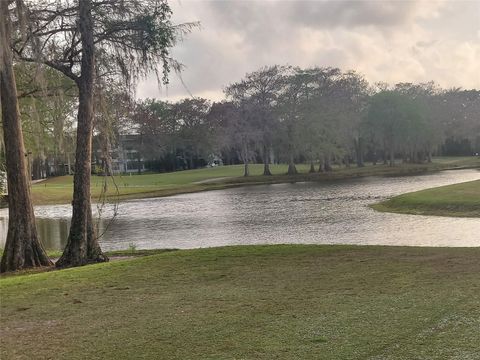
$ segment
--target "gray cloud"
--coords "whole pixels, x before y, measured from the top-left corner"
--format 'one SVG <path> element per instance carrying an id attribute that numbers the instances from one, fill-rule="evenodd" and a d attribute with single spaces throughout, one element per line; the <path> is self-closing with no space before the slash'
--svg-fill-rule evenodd
<path id="1" fill-rule="evenodd" d="M 194 95 L 217 99 L 222 97 L 222 87 L 238 80 L 246 73 L 268 64 L 288 64 L 302 66 L 334 66 L 346 69 L 354 69 L 364 74 L 370 82 L 423 81 L 434 80 L 443 86 L 480 87 L 480 80 L 477 67 L 480 53 L 480 1 L 240 1 L 192 1 L 172 2 L 175 22 L 200 20 L 202 31 L 196 31 L 174 49 L 173 55 L 187 67 L 182 76 L 186 85 Z M 149 79 L 139 85 L 138 97 L 166 97 L 167 91 L 159 92 L 155 80 Z M 181 82 L 173 76 L 168 91 L 168 98 L 172 100 L 188 95 Z"/>
<path id="2" fill-rule="evenodd" d="M 404 1 L 389 2 L 385 1 L 336 1 L 326 2 L 328 1 L 316 2 L 313 1 L 305 3 L 293 2 L 290 6 L 291 19 L 298 24 L 323 29 L 328 28 L 343 27 L 352 28 L 366 26 L 387 27 L 395 27 L 409 21 L 414 13 L 415 7 L 414 2 Z"/>

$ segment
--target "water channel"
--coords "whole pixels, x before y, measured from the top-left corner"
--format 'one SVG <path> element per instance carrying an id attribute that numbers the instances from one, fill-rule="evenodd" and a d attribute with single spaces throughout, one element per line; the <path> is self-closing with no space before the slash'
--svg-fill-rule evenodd
<path id="1" fill-rule="evenodd" d="M 480 246 L 480 219 L 422 216 L 382 213 L 370 209 L 368 205 L 399 194 L 433 187 L 480 179 L 480 170 L 454 170 L 425 175 L 402 177 L 371 177 L 324 183 L 296 183 L 252 186 L 150 199 L 135 200 L 120 203 L 115 221 L 111 222 L 113 207 L 104 208 L 100 223 L 101 243 L 103 250 L 118 250 L 134 246 L 138 249 L 167 248 L 193 248 L 245 244 L 270 244 L 291 243 L 314 244 L 351 244 L 429 246 Z M 70 205 L 35 206 L 39 235 L 47 249 L 62 249 L 67 238 L 71 209 Z M 0 248 L 5 243 L 8 209 L 0 209 Z"/>

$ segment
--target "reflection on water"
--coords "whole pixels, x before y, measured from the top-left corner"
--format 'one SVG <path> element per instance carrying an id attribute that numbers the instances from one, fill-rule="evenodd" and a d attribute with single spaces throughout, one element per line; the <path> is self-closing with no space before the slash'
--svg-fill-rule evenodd
<path id="1" fill-rule="evenodd" d="M 309 243 L 325 244 L 329 243 L 437 246 L 480 246 L 480 219 L 435 217 L 380 213 L 371 210 L 367 205 L 398 194 L 438 186 L 479 179 L 480 172 L 475 170 L 458 170 L 420 176 L 389 178 L 364 178 L 331 183 L 303 183 L 254 186 L 152 199 L 135 200 L 121 203 L 118 216 L 100 240 L 104 250 L 124 249 L 133 244 L 139 248 L 190 248 L 242 244 Z M 48 249 L 61 249 L 67 239 L 71 207 L 67 205 L 35 207 L 40 238 Z M 4 243 L 7 227 L 6 210 L 0 210 L 0 244 Z M 100 231 L 102 233 L 112 214 L 112 209 L 106 209 Z"/>
<path id="2" fill-rule="evenodd" d="M 49 218 L 42 218 L 37 216 L 36 221 L 38 235 L 47 250 L 59 250 L 64 248 L 68 235 L 70 224 L 70 218 L 55 217 Z M 3 248 L 8 228 L 8 218 L 6 217 L 0 217 L 0 249 Z M 97 223 L 98 232 L 101 234 L 103 233 L 105 221 L 101 221 Z M 0 216 L 5 214 L 0 213 Z"/>

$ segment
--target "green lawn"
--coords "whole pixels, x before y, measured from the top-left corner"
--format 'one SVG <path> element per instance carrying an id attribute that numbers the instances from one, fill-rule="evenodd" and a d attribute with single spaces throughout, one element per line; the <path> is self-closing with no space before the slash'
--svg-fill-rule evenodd
<path id="1" fill-rule="evenodd" d="M 351 167 L 336 167 L 332 173 L 326 174 L 308 174 L 309 166 L 305 164 L 298 165 L 299 174 L 295 176 L 286 176 L 287 165 L 272 165 L 271 170 L 275 176 L 269 177 L 261 176 L 263 169 L 263 164 L 250 164 L 251 177 L 243 178 L 243 165 L 226 166 L 159 174 L 151 174 L 116 176 L 115 181 L 118 187 L 120 199 L 163 196 L 189 192 L 217 189 L 241 185 L 298 181 L 319 181 L 360 176 L 380 175 L 400 175 L 439 170 L 447 168 L 480 167 L 480 158 L 469 157 L 465 158 L 459 157 L 457 158 L 438 158 L 431 164 L 423 164 L 419 165 L 405 164 L 391 168 L 383 165 L 374 166 L 370 165 L 363 168 Z M 46 204 L 67 203 L 71 201 L 73 188 L 71 175 L 50 179 L 32 186 L 33 199 L 35 204 Z M 102 190 L 104 178 L 99 176 L 92 176 L 92 200 L 97 201 Z M 118 198 L 112 179 L 108 179 L 108 189 L 107 196 L 112 199 Z"/>
<path id="2" fill-rule="evenodd" d="M 115 177 L 115 182 L 118 187 L 121 198 L 132 198 L 148 196 L 163 196 L 177 193 L 199 191 L 209 188 L 213 184 L 207 183 L 197 183 L 219 178 L 235 178 L 242 177 L 243 173 L 243 166 L 239 165 L 233 166 L 226 166 L 157 174 L 125 175 Z M 73 176 L 65 176 L 55 178 L 33 185 L 32 190 L 35 204 L 56 203 L 65 203 L 71 201 L 73 186 L 72 184 Z M 92 176 L 92 195 L 95 200 L 101 192 L 105 178 L 100 176 Z M 250 167 L 252 176 L 261 175 L 263 171 L 263 165 L 253 163 Z M 107 178 L 108 184 L 108 194 L 114 198 L 116 193 L 114 183 L 111 178 Z M 288 166 L 284 165 L 272 165 L 272 171 L 278 174 L 286 172 Z M 302 165 L 298 168 L 303 171 L 307 166 Z"/>
<path id="3" fill-rule="evenodd" d="M 480 180 L 439 187 L 400 195 L 384 202 L 377 204 L 371 206 L 375 209 L 381 211 L 412 214 L 450 216 L 475 217 L 480 217 Z"/>
<path id="4" fill-rule="evenodd" d="M 480 359 L 480 260 L 480 249 L 283 245 L 233 247 L 177 251 L 79 268 L 28 275 L 0 277 L 1 305 L 0 338 L 2 359 L 326 359 Z"/>

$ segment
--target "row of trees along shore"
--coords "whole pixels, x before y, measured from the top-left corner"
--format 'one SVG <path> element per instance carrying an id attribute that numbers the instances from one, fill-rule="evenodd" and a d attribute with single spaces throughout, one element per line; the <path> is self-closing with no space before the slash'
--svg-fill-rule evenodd
<path id="1" fill-rule="evenodd" d="M 161 0 L 142 0 L 0 1 L 1 86 L 3 142 L 0 147 L 0 160 L 6 164 L 9 190 L 9 230 L 1 264 L 1 272 L 51 264 L 37 237 L 28 179 L 74 172 L 74 187 L 72 224 L 66 248 L 57 264 L 60 268 L 109 260 L 101 251 L 92 221 L 90 194 L 91 161 L 98 163 L 104 175 L 112 172 L 112 155 L 122 133 L 135 136 L 138 161 L 145 160 L 148 170 L 171 171 L 205 166 L 211 155 L 219 155 L 226 164 L 244 163 L 244 175 L 249 176 L 249 163 L 263 162 L 265 175 L 270 175 L 271 161 L 289 163 L 288 174 L 296 174 L 296 164 L 308 162 L 312 171 L 330 172 L 334 163 L 364 165 L 364 161 L 381 162 L 394 166 L 395 158 L 414 163 L 430 161 L 433 154 L 467 154 L 480 151 L 480 90 L 444 89 L 432 82 L 418 84 L 402 83 L 391 86 L 383 83 L 369 84 L 360 73 L 327 67 L 301 68 L 277 65 L 264 67 L 225 87 L 225 100 L 219 102 L 193 97 L 176 102 L 168 102 L 150 99 L 135 101 L 133 92 L 137 79 L 150 72 L 156 73 L 159 82 L 167 83 L 170 69 L 180 70 L 181 66 L 170 57 L 169 49 L 197 24 L 173 25 L 170 21 L 171 12 L 166 2 Z"/>
<path id="2" fill-rule="evenodd" d="M 138 156 L 146 160 L 149 170 L 170 171 L 179 168 L 178 157 L 184 162 L 179 167 L 191 169 L 205 165 L 210 154 L 220 154 L 226 164 L 241 163 L 245 164 L 245 175 L 249 176 L 248 163 L 260 161 L 264 162 L 264 175 L 271 175 L 269 165 L 272 160 L 289 164 L 288 174 L 296 174 L 296 162 L 311 163 L 311 171 L 331 171 L 333 161 L 350 166 L 351 162 L 363 167 L 365 158 L 374 163 L 380 161 L 393 167 L 396 158 L 401 158 L 403 162 L 418 163 L 431 161 L 432 154 L 450 154 L 459 148 L 465 155 L 480 151 L 480 90 L 443 89 L 432 82 L 418 84 L 402 83 L 391 86 L 384 84 L 370 85 L 361 74 L 351 71 L 344 72 L 336 68 L 314 68 L 304 69 L 287 66 L 269 66 L 248 74 L 241 80 L 225 88 L 226 101 L 212 103 L 206 99 L 190 98 L 173 103 L 149 99 L 137 102 L 130 116 L 125 118 L 127 123 L 118 123 L 116 133 L 130 129 L 138 136 Z"/>
<path id="3" fill-rule="evenodd" d="M 200 98 L 188 98 L 175 102 L 170 102 L 148 99 L 135 101 L 120 83 L 96 80 L 95 112 L 92 160 L 98 173 L 112 174 L 112 154 L 116 153 L 122 134 L 131 134 L 135 151 L 129 160 L 133 164 L 143 162 L 148 171 L 164 172 L 203 167 L 211 161 L 214 155 L 221 158 L 225 164 L 237 164 L 266 161 L 290 163 L 290 173 L 295 173 L 295 163 L 311 162 L 313 171 L 329 171 L 333 162 L 348 165 L 352 163 L 362 166 L 365 161 L 393 164 L 395 158 L 405 162 L 418 163 L 431 160 L 431 155 L 469 155 L 480 152 L 479 125 L 479 90 L 443 89 L 432 82 L 418 84 L 402 83 L 391 86 L 384 84 L 368 84 L 361 75 L 352 71 L 346 72 L 333 68 L 320 68 L 302 69 L 283 66 L 272 66 L 260 69 L 225 89 L 226 101 L 214 102 Z M 41 78 L 48 91 L 35 92 L 39 85 L 32 85 L 31 80 L 38 70 L 36 65 L 18 63 L 14 66 L 28 163 L 31 177 L 35 179 L 72 173 L 74 168 L 75 133 L 78 92 L 74 82 L 50 68 L 42 69 Z M 274 87 L 262 89 L 259 84 L 273 74 L 278 77 Z"/>

